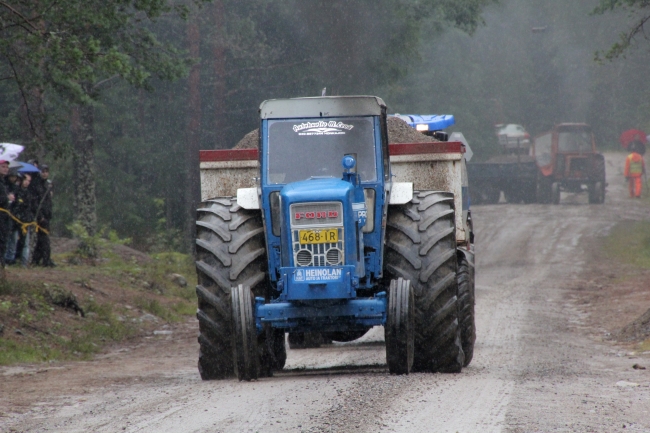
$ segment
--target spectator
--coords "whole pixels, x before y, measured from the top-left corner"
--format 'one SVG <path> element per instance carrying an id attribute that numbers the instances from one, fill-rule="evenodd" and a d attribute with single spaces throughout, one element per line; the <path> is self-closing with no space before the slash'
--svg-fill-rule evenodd
<path id="1" fill-rule="evenodd" d="M 23 233 L 22 224 L 14 221 L 13 228 L 13 232 L 6 249 L 5 260 L 6 264 L 15 264 L 19 251 L 21 255 L 22 266 L 26 268 L 29 264 L 30 247 L 29 240 L 32 227 L 30 227 Z M 15 196 L 15 200 L 12 207 L 12 215 L 23 223 L 34 222 L 34 217 L 35 205 L 33 195 L 29 189 L 31 179 L 31 175 L 24 173 L 20 188 Z"/>
<path id="2" fill-rule="evenodd" d="M 51 260 L 51 252 L 49 234 L 40 229 L 43 229 L 49 232 L 52 215 L 52 183 L 49 177 L 49 166 L 43 163 L 40 167 L 41 173 L 36 176 L 30 185 L 36 204 L 36 222 L 38 223 L 39 229 L 36 234 L 37 238 L 32 261 L 33 264 L 51 267 L 55 267 L 55 263 Z"/>
<path id="3" fill-rule="evenodd" d="M 0 277 L 4 279 L 5 258 L 5 250 L 9 239 L 11 218 L 8 213 L 10 207 L 10 203 L 14 198 L 13 194 L 10 194 L 7 190 L 5 182 L 5 177 L 9 171 L 9 161 L 4 160 L 0 160 L 0 209 L 4 210 L 0 212 Z"/>
<path id="4" fill-rule="evenodd" d="M 9 172 L 5 178 L 5 182 L 6 188 L 8 193 L 15 194 L 20 187 L 20 185 L 22 178 L 15 168 L 9 168 Z"/>

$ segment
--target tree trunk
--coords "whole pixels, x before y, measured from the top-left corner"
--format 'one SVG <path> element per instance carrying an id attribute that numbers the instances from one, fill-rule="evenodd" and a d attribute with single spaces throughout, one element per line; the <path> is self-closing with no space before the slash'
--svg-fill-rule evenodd
<path id="1" fill-rule="evenodd" d="M 189 212 L 188 219 L 188 234 L 190 235 L 191 243 L 193 249 L 195 234 L 195 226 L 196 210 L 200 201 L 199 157 L 201 117 L 202 115 L 201 106 L 200 83 L 200 63 L 196 63 L 191 68 L 188 79 L 188 89 L 189 121 L 188 123 L 186 157 L 187 164 L 186 203 L 186 208 Z M 196 20 L 190 20 L 188 27 L 188 39 L 190 56 L 198 61 L 199 60 L 200 36 L 199 27 Z"/>
<path id="2" fill-rule="evenodd" d="M 215 141 L 214 146 L 218 149 L 229 147 L 225 141 L 225 110 L 226 105 L 225 96 L 226 92 L 225 53 L 225 46 L 223 36 L 224 9 L 222 0 L 214 0 L 213 19 L 214 36 L 213 45 L 213 67 L 214 75 L 213 79 L 214 87 L 214 101 Z"/>
<path id="3" fill-rule="evenodd" d="M 72 113 L 73 166 L 73 183 L 74 187 L 73 208 L 73 217 L 75 222 L 79 222 L 87 231 L 89 235 L 95 235 L 97 228 L 95 182 L 94 145 L 94 107 L 87 105 L 74 106 Z"/>

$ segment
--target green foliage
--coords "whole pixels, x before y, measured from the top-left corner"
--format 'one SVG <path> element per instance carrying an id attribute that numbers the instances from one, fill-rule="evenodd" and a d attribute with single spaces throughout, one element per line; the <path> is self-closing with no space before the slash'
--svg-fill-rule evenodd
<path id="1" fill-rule="evenodd" d="M 113 245 L 122 245 L 129 244 L 132 240 L 128 238 L 120 239 L 115 230 L 110 230 L 106 226 L 93 235 L 90 235 L 84 226 L 77 221 L 67 227 L 75 238 L 79 240 L 79 244 L 75 254 L 80 258 L 85 259 L 98 259 L 102 256 L 102 251 Z"/>
<path id="2" fill-rule="evenodd" d="M 596 51 L 595 58 L 597 61 L 606 60 L 611 61 L 620 57 L 625 57 L 626 53 L 638 37 L 642 36 L 647 38 L 645 34 L 645 27 L 650 20 L 650 0 L 600 0 L 599 4 L 591 13 L 595 15 L 602 15 L 609 12 L 615 12 L 619 10 L 626 10 L 629 16 L 633 18 L 632 24 L 624 31 L 619 34 L 619 41 L 614 43 L 609 49 Z"/>
<path id="3" fill-rule="evenodd" d="M 187 6 L 175 5 L 171 0 L 22 0 L 0 3 L 0 68 L 3 78 L 10 80 L 24 107 L 29 132 L 23 141 L 33 143 L 59 153 L 67 150 L 67 144 L 60 132 L 66 121 L 68 104 L 96 104 L 101 90 L 118 78 L 136 87 L 149 87 L 152 79 L 175 79 L 184 76 L 191 61 L 171 43 L 162 43 L 149 27 L 158 20 L 172 12 L 187 18 Z M 204 2 L 195 0 L 196 5 Z"/>
<path id="4" fill-rule="evenodd" d="M 47 31 L 39 33 L 0 5 L 0 19 L 24 25 L 0 29 L 0 79 L 0 112 L 0 130 L 6 133 L 3 139 L 29 144 L 27 154 L 44 157 L 35 145 L 44 146 L 49 156 L 65 154 L 72 140 L 69 132 L 70 108 L 77 103 L 94 106 L 94 132 L 98 223 L 115 229 L 121 236 L 132 237 L 134 246 L 147 250 L 189 250 L 187 192 L 199 186 L 188 186 L 189 170 L 198 170 L 187 165 L 188 83 L 183 79 L 171 84 L 168 80 L 184 76 L 190 65 L 197 64 L 200 71 L 201 114 L 198 125 L 202 148 L 229 148 L 258 124 L 257 108 L 262 99 L 314 95 L 327 86 L 329 94 L 379 93 L 382 87 L 404 79 L 421 59 L 420 40 L 430 43 L 430 38 L 453 26 L 472 33 L 481 25 L 481 8 L 493 0 L 378 0 L 344 0 L 307 2 L 296 0 L 221 1 L 223 15 L 205 1 L 181 2 L 166 0 L 133 1 L 25 0 L 13 2 L 25 17 L 38 16 Z M 54 163 L 52 173 L 57 173 L 54 228 L 56 234 L 67 234 L 72 215 L 75 178 L 69 159 L 63 158 Z M 187 21 L 199 27 L 199 59 L 190 59 L 186 53 Z M 423 29 L 435 29 L 425 36 Z"/>

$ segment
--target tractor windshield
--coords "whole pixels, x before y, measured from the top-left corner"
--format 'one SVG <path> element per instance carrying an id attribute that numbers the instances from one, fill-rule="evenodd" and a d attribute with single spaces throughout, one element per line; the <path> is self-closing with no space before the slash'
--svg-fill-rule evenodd
<path id="1" fill-rule="evenodd" d="M 330 118 L 318 119 L 270 120 L 268 126 L 268 181 L 273 184 L 285 184 L 320 176 L 342 177 L 343 169 L 340 162 L 345 154 L 356 154 L 357 172 L 363 181 L 376 181 L 377 177 L 375 156 L 374 117 L 352 117 L 350 118 Z"/>
<path id="2" fill-rule="evenodd" d="M 592 145 L 591 134 L 586 131 L 573 131 L 569 132 L 559 132 L 558 137 L 558 150 L 562 153 L 590 153 L 592 150 Z"/>

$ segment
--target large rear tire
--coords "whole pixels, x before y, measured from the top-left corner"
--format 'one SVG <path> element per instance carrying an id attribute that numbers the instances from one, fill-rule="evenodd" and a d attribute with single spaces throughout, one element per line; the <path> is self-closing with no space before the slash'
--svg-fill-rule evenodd
<path id="1" fill-rule="evenodd" d="M 473 356 L 474 346 L 476 338 L 475 317 L 475 286 L 473 273 L 465 257 L 460 257 L 458 265 L 457 280 L 459 296 L 461 342 L 465 358 L 463 367 L 467 367 L 471 363 Z"/>
<path id="2" fill-rule="evenodd" d="M 221 379 L 234 376 L 233 349 L 231 343 L 232 326 L 231 321 L 231 288 L 242 284 L 250 287 L 255 296 L 265 296 L 266 253 L 261 214 L 257 211 L 246 210 L 238 206 L 235 198 L 220 198 L 202 203 L 197 212 L 197 256 L 196 265 L 198 277 L 198 284 L 196 290 L 198 297 L 199 342 L 200 346 L 198 366 L 202 380 Z"/>
<path id="3" fill-rule="evenodd" d="M 456 275 L 457 263 L 454 200 L 453 194 L 444 192 L 416 191 L 412 201 L 404 205 L 389 207 L 386 234 L 386 246 L 385 263 L 387 278 L 410 280 L 414 294 L 415 318 L 414 361 L 412 371 L 443 372 L 460 372 L 464 362 L 460 333 Z"/>
<path id="4" fill-rule="evenodd" d="M 400 278 L 391 281 L 388 296 L 388 304 L 387 319 L 385 329 L 386 353 L 388 367 L 391 374 L 409 374 L 413 364 L 414 350 L 414 320 L 413 307 L 414 301 L 413 292 L 410 286 L 410 281 Z"/>

